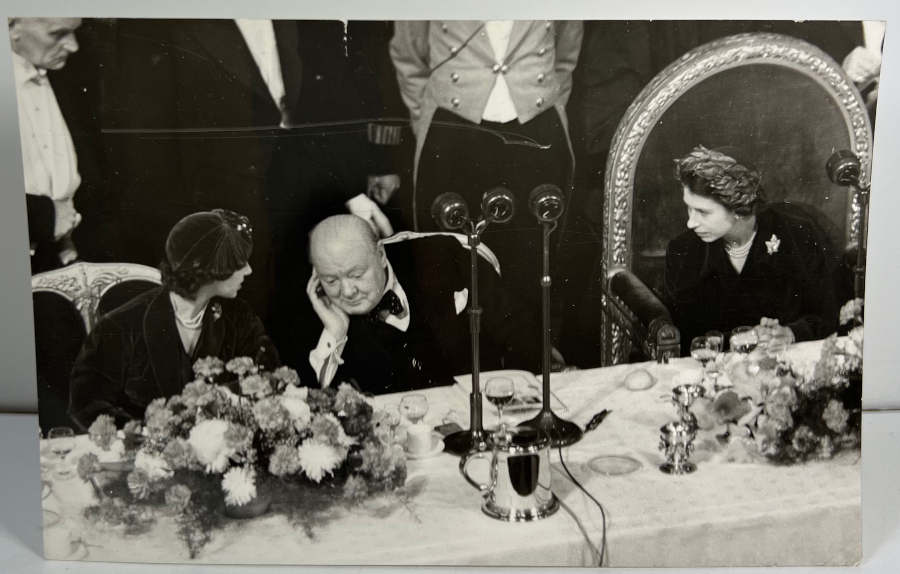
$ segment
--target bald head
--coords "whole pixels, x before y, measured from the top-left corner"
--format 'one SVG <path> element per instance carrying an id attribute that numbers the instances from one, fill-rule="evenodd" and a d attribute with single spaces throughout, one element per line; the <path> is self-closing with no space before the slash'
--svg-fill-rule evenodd
<path id="1" fill-rule="evenodd" d="M 41 69 L 56 70 L 64 67 L 69 56 L 78 50 L 79 46 L 74 32 L 81 24 L 81 18 L 10 18 L 9 23 L 9 32 L 12 51 L 36 67 Z"/>
<path id="2" fill-rule="evenodd" d="M 310 260 L 326 294 L 332 302 L 349 314 L 355 315 L 368 313 L 380 300 L 386 284 L 386 257 L 374 231 L 366 221 L 354 215 L 336 215 L 323 220 L 311 231 L 309 244 Z"/>

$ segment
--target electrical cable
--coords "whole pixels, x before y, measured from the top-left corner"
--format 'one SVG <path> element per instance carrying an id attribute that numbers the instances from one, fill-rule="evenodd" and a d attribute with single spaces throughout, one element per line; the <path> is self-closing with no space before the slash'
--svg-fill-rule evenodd
<path id="1" fill-rule="evenodd" d="M 603 506 L 573 475 L 563 460 L 562 450 L 562 446 L 558 446 L 558 451 L 559 459 L 562 466 L 570 481 L 595 503 L 601 512 L 602 522 L 602 529 L 601 544 L 599 554 L 600 556 L 598 566 L 602 566 L 607 556 L 607 522 L 605 510 Z M 587 536 L 585 532 L 582 527 L 582 532 Z M 576 520 L 581 528 L 582 525 Z"/>

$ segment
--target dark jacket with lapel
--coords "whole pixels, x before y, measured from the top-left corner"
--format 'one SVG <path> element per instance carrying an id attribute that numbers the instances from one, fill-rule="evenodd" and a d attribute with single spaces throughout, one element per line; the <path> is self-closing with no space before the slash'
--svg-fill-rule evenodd
<path id="1" fill-rule="evenodd" d="M 689 349 L 691 338 L 712 329 L 726 333 L 738 326 L 758 324 L 762 317 L 774 318 L 791 328 L 798 341 L 820 338 L 834 332 L 837 325 L 838 304 L 835 294 L 837 261 L 827 236 L 818 229 L 813 220 L 779 206 L 771 206 L 757 215 L 757 233 L 741 274 L 736 273 L 720 240 L 706 244 L 690 230 L 670 242 L 666 257 L 665 298 L 681 335 L 682 350 Z M 778 248 L 774 249 L 773 234 L 778 240 Z M 767 242 L 773 245 L 771 254 Z"/>
<path id="2" fill-rule="evenodd" d="M 278 364 L 278 353 L 267 337 L 260 321 L 242 300 L 213 299 L 204 317 L 201 335 L 191 357 L 184 350 L 176 327 L 174 313 L 167 289 L 158 288 L 141 295 L 103 318 L 89 335 L 75 363 L 71 378 L 70 414 L 77 423 L 86 429 L 100 413 L 112 415 L 119 424 L 128 420 L 142 418 L 147 405 L 155 398 L 168 397 L 180 393 L 185 384 L 193 380 L 192 365 L 199 358 L 215 356 L 226 362 L 234 357 L 250 356 L 270 368 Z M 221 314 L 213 312 L 215 303 L 221 308 Z"/>
<path id="3" fill-rule="evenodd" d="M 453 293 L 470 288 L 469 253 L 455 239 L 447 237 L 427 237 L 385 245 L 387 257 L 410 302 L 410 327 L 405 333 L 394 327 L 366 316 L 352 316 L 346 345 L 342 357 L 345 363 L 338 369 L 337 380 L 353 378 L 362 391 L 380 394 L 454 383 L 452 376 L 471 372 L 471 350 L 468 307 L 457 315 Z M 509 368 L 535 370 L 539 364 L 540 331 L 512 310 L 493 269 L 479 257 L 480 305 L 483 309 L 481 335 L 481 369 L 486 370 Z"/>

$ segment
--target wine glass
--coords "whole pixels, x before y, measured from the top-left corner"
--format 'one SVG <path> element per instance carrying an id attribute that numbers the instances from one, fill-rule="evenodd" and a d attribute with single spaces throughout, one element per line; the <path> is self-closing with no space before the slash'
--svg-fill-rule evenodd
<path id="1" fill-rule="evenodd" d="M 707 332 L 705 336 L 707 340 L 707 347 L 715 352 L 715 357 L 707 366 L 707 373 L 712 377 L 714 390 L 717 391 L 718 387 L 717 381 L 718 377 L 721 373 L 720 364 L 720 358 L 723 350 L 724 336 L 722 332 L 713 330 Z"/>
<path id="2" fill-rule="evenodd" d="M 791 342 L 788 336 L 781 334 L 776 334 L 769 339 L 766 348 L 766 354 L 770 357 L 776 359 L 776 372 L 780 371 L 780 367 L 786 360 L 786 353 Z"/>
<path id="3" fill-rule="evenodd" d="M 413 424 L 417 424 L 424 418 L 428 411 L 428 405 L 427 398 L 422 394 L 411 394 L 403 397 L 400 403 L 400 410 L 409 421 Z"/>
<path id="4" fill-rule="evenodd" d="M 717 353 L 713 348 L 710 348 L 709 340 L 707 336 L 699 336 L 693 338 L 691 341 L 691 357 L 701 363 L 703 370 L 705 380 L 709 367 L 708 368 L 709 363 L 715 360 Z"/>
<path id="5" fill-rule="evenodd" d="M 72 428 L 68 427 L 53 427 L 48 432 L 47 437 L 50 442 L 50 448 L 53 453 L 58 459 L 58 463 L 56 467 L 55 474 L 56 478 L 64 480 L 70 478 L 74 475 L 74 469 L 69 465 L 67 465 L 65 460 L 68 454 L 73 450 L 75 445 L 74 432 Z"/>
<path id="6" fill-rule="evenodd" d="M 732 331 L 729 341 L 730 345 L 732 351 L 743 354 L 749 354 L 756 348 L 759 342 L 759 338 L 755 327 L 751 326 L 739 326 Z"/>
<path id="7" fill-rule="evenodd" d="M 513 380 L 507 377 L 494 377 L 487 381 L 485 389 L 485 397 L 497 408 L 498 414 L 498 429 L 502 430 L 505 429 L 502 410 L 503 406 L 511 402 L 515 394 L 515 389 Z"/>

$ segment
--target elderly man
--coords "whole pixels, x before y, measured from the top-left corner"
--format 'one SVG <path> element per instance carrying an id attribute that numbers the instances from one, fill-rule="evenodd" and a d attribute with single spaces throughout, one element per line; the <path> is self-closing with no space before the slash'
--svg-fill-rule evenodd
<path id="1" fill-rule="evenodd" d="M 11 18 L 8 23 L 18 103 L 18 108 L 33 273 L 69 263 L 79 256 L 70 235 L 82 219 L 74 205 L 74 196 L 81 183 L 73 140 L 47 76 L 48 70 L 58 70 L 64 67 L 69 56 L 80 48 L 74 32 L 81 24 L 81 18 Z"/>
<path id="2" fill-rule="evenodd" d="M 307 294 L 324 327 L 319 344 L 308 356 L 322 386 L 328 386 L 335 377 L 355 380 L 363 392 L 384 393 L 451 384 L 453 375 L 468 373 L 471 365 L 468 308 L 470 278 L 468 253 L 454 238 L 438 235 L 405 240 L 380 242 L 364 220 L 352 215 L 338 215 L 326 219 L 314 228 L 310 236 L 310 257 L 314 270 L 307 286 Z M 504 293 L 498 288 L 497 273 L 482 260 L 483 271 L 479 275 L 484 312 L 483 319 L 481 356 L 483 369 L 511 368 L 536 369 L 539 357 L 540 330 L 522 322 L 522 315 L 511 313 Z"/>

